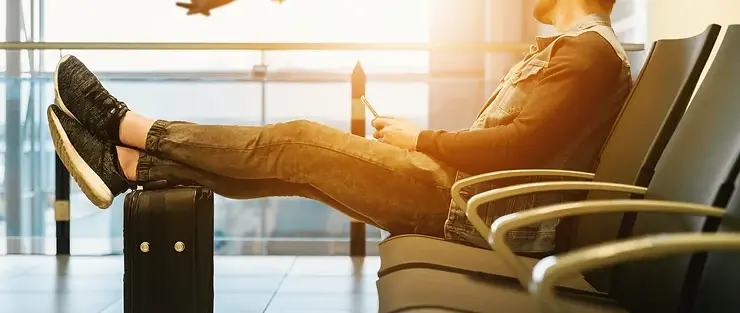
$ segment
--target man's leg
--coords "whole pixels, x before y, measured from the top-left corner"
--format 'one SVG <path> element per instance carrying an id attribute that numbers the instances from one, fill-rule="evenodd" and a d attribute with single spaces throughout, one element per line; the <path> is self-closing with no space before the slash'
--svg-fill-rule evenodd
<path id="1" fill-rule="evenodd" d="M 56 101 L 61 111 L 77 120 L 94 138 L 145 150 L 158 157 L 171 160 L 220 176 L 250 180 L 278 180 L 297 185 L 309 185 L 350 210 L 372 220 L 378 225 L 387 229 L 415 228 L 429 220 L 446 217 L 449 201 L 449 188 L 454 178 L 454 170 L 439 164 L 425 155 L 357 137 L 323 125 L 305 121 L 290 122 L 261 127 L 223 126 L 210 126 L 149 120 L 129 111 L 126 105 L 109 94 L 98 80 L 80 61 L 73 57 L 65 57 L 58 66 L 55 76 Z M 88 197 L 102 207 L 110 204 L 110 196 L 120 194 L 122 182 L 115 176 L 127 169 L 111 169 L 133 163 L 144 172 L 148 167 L 144 158 L 133 162 L 119 159 L 119 155 L 111 152 L 116 162 L 108 161 L 108 154 L 94 155 L 95 149 L 104 150 L 104 145 L 88 138 L 73 149 L 57 142 L 65 142 L 65 136 L 58 136 L 54 143 L 58 150 L 83 149 L 90 157 L 82 162 L 71 153 L 66 165 L 74 169 L 78 167 L 83 169 L 74 174 L 79 183 L 83 181 Z M 91 180 L 87 178 L 102 174 L 104 179 Z M 443 224 L 436 223 L 440 233 Z"/>
<path id="2" fill-rule="evenodd" d="M 237 179 L 218 175 L 178 163 L 174 161 L 158 158 L 147 153 L 119 147 L 119 157 L 124 165 L 130 163 L 133 170 L 126 170 L 126 175 L 140 184 L 155 181 L 165 180 L 173 183 L 186 185 L 190 184 L 204 186 L 225 197 L 235 199 L 253 199 L 257 198 L 297 196 L 321 202 L 336 209 L 352 218 L 370 225 L 387 230 L 394 234 L 411 233 L 419 233 L 436 236 L 441 236 L 441 230 L 438 226 L 444 222 L 445 216 L 430 216 L 428 220 L 411 228 L 407 224 L 381 223 L 377 222 L 372 216 L 366 216 L 356 212 L 312 186 L 307 184 L 292 183 L 277 179 Z"/>
<path id="3" fill-rule="evenodd" d="M 324 202 L 357 219 L 390 231 L 399 232 L 429 232 L 418 228 L 430 223 L 435 224 L 440 235 L 450 201 L 449 192 L 454 172 L 424 155 L 351 135 L 327 126 L 307 121 L 296 121 L 260 127 L 196 125 L 191 123 L 155 121 L 147 132 L 137 128 L 147 125 L 141 117 L 129 111 L 121 124 L 121 138 L 124 144 L 135 146 L 126 133 L 148 133 L 145 140 L 139 140 L 139 149 L 147 150 L 136 163 L 136 180 L 141 182 L 163 179 L 176 180 L 191 179 L 206 186 L 213 185 L 214 175 L 220 177 L 221 190 L 214 189 L 217 193 L 234 198 L 250 198 L 274 196 L 300 196 Z M 133 169 L 130 160 L 121 160 L 127 173 Z M 185 164 L 198 170 L 185 172 L 180 164 Z"/>

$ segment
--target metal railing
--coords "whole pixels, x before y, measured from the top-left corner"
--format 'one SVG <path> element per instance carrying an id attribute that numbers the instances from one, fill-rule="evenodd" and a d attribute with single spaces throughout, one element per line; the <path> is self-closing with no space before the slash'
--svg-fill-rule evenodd
<path id="1" fill-rule="evenodd" d="M 96 76 L 103 80 L 121 82 L 256 82 L 325 83 L 349 83 L 351 67 L 346 70 L 332 72 L 316 70 L 297 71 L 280 69 L 231 71 L 190 71 L 186 72 L 164 71 L 134 71 L 130 72 L 112 71 L 96 71 Z M 468 79 L 476 79 L 482 76 L 482 72 L 456 72 L 454 73 L 442 73 L 441 77 L 432 77 L 427 73 L 371 73 L 367 74 L 369 81 L 396 82 L 424 82 L 432 80 L 449 79 L 453 80 Z M 46 71 L 44 72 L 34 72 L 32 76 L 27 74 L 17 79 L 22 82 L 28 82 L 39 81 L 50 82 L 54 72 Z M 4 72 L 0 70 L 0 83 L 4 80 Z"/>
<path id="2" fill-rule="evenodd" d="M 200 42 L 174 42 L 170 43 L 152 42 L 5 42 L 0 44 L 0 50 L 221 50 L 298 51 L 304 50 L 319 51 L 342 51 L 353 50 L 376 51 L 423 51 L 446 52 L 519 52 L 528 51 L 531 45 L 524 43 L 254 43 L 214 42 L 210 43 Z M 623 43 L 624 48 L 628 51 L 644 51 L 644 44 Z"/>

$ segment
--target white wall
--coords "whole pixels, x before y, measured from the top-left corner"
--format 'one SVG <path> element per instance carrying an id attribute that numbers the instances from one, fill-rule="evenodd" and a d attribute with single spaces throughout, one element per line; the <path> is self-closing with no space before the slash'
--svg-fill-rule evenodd
<path id="1" fill-rule="evenodd" d="M 730 24 L 740 24 L 740 0 L 648 0 L 648 10 L 647 15 L 649 40 L 653 41 L 658 39 L 684 37 L 692 36 L 700 33 L 710 24 L 714 23 L 722 25 L 723 29 L 708 64 L 711 63 L 724 35 L 726 26 Z M 710 68 L 706 66 L 705 73 Z"/>
<path id="2" fill-rule="evenodd" d="M 684 36 L 690 36 L 701 32 L 711 23 L 716 23 L 724 26 L 735 23 L 740 23 L 740 1 L 736 0 L 648 0 L 648 33 L 651 40 L 666 38 L 674 38 Z"/>

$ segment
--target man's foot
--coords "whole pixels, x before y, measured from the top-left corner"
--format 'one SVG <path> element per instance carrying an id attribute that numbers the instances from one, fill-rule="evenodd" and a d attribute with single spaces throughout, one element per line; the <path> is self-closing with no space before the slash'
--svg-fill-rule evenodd
<path id="1" fill-rule="evenodd" d="M 54 76 L 55 102 L 61 110 L 78 121 L 94 135 L 115 144 L 121 144 L 119 136 L 120 121 L 129 110 L 125 104 L 114 97 L 106 90 L 95 75 L 82 62 L 72 55 L 66 55 L 58 63 Z"/>
<path id="2" fill-rule="evenodd" d="M 97 206 L 102 209 L 108 208 L 111 204 L 114 197 L 126 191 L 130 188 L 135 189 L 135 185 L 125 179 L 117 157 L 116 149 L 114 145 L 94 136 L 73 118 L 64 113 L 60 106 L 52 105 L 46 110 L 52 139 L 58 155 L 85 195 Z"/>

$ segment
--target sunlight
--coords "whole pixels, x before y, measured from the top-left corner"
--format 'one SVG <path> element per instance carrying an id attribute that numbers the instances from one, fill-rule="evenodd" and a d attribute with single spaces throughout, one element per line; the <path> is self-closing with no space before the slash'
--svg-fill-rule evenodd
<path id="1" fill-rule="evenodd" d="M 280 4 L 265 0 L 238 0 L 226 6 L 213 10 L 211 18 L 198 15 L 188 16 L 171 1 L 132 0 L 124 1 L 70 0 L 66 1 L 48 1 L 47 19 L 49 41 L 104 41 L 217 42 L 229 41 L 252 42 L 427 42 L 429 35 L 428 0 L 290 0 Z"/>
<path id="2" fill-rule="evenodd" d="M 197 15 L 189 16 L 172 1 L 132 0 L 124 1 L 69 0 L 48 2 L 46 41 L 83 42 L 253 42 L 262 43 L 295 42 L 424 43 L 429 41 L 429 0 L 288 0 L 281 4 L 266 0 L 240 0 L 212 11 L 210 17 Z M 359 58 L 369 71 L 426 72 L 428 67 L 428 53 L 424 51 L 380 51 L 376 52 L 338 51 L 270 51 L 265 55 L 268 66 L 275 69 L 295 68 L 306 69 L 350 70 Z M 135 52 L 117 51 L 77 52 L 97 69 L 110 71 L 194 69 L 207 68 L 228 70 L 230 66 L 235 70 L 248 69 L 259 60 L 259 51 L 240 52 L 244 57 L 213 58 L 201 51 L 139 51 Z M 54 64 L 59 54 L 53 52 L 46 54 L 49 64 Z M 232 52 L 218 52 L 228 57 Z"/>

